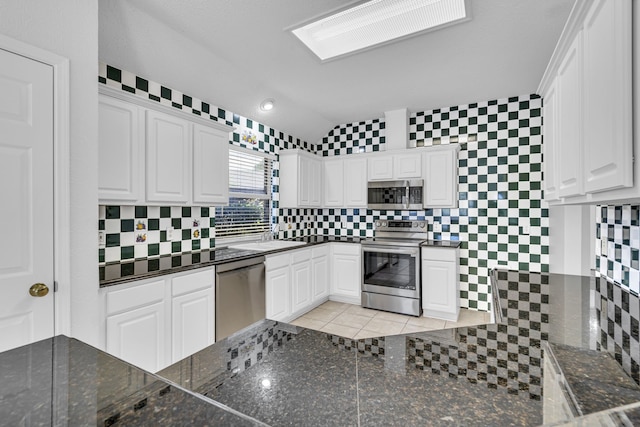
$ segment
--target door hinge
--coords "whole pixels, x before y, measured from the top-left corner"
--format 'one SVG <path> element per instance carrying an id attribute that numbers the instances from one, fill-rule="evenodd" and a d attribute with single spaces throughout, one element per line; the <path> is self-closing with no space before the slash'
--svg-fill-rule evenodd
<path id="1" fill-rule="evenodd" d="M 59 282 L 55 281 L 52 283 L 54 284 L 53 289 L 54 287 L 53 291 L 56 292 L 58 291 L 58 283 Z"/>

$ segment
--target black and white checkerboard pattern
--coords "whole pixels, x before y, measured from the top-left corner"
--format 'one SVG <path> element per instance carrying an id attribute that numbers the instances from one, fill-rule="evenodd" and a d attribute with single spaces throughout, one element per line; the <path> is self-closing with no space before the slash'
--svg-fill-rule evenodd
<path id="1" fill-rule="evenodd" d="M 596 282 L 596 314 L 600 322 L 600 333 L 598 337 L 598 350 L 605 349 L 614 357 L 628 375 L 632 377 L 636 383 L 640 384 L 640 302 L 638 295 L 632 294 L 629 290 L 611 282 L 604 277 L 600 277 Z M 600 308 L 606 305 L 606 318 Z"/>
<path id="2" fill-rule="evenodd" d="M 292 333 L 278 328 L 277 323 L 272 321 L 267 321 L 267 325 L 259 331 L 251 330 L 247 333 L 228 338 L 229 342 L 226 356 L 227 370 L 233 374 L 241 372 L 260 362 L 265 356 L 292 339 Z"/>
<path id="3" fill-rule="evenodd" d="M 213 208 L 166 206 L 99 206 L 99 230 L 105 233 L 105 247 L 99 249 L 99 263 L 107 263 L 146 258 L 197 251 L 215 247 L 215 213 Z M 168 239 L 166 229 L 173 226 L 173 234 L 172 239 Z M 144 235 L 144 241 L 136 241 L 141 239 Z"/>
<path id="4" fill-rule="evenodd" d="M 460 274 L 462 307 L 487 311 L 490 306 L 488 275 L 490 267 L 499 266 L 511 269 L 546 273 L 549 264 L 548 209 L 542 195 L 542 175 L 541 98 L 536 95 L 521 96 L 410 114 L 410 145 L 421 146 L 456 143 L 462 144 L 459 154 L 459 209 L 429 209 L 418 211 L 385 211 L 358 209 L 318 209 L 318 233 L 331 235 L 373 237 L 373 222 L 378 219 L 407 219 L 428 220 L 431 231 L 434 220 L 442 224 L 442 233 L 434 233 L 434 239 L 462 240 Z M 331 148 L 324 141 L 320 150 L 325 155 L 348 154 L 347 149 L 362 146 L 355 132 L 349 140 L 344 133 L 360 124 L 353 123 L 350 127 L 345 125 L 335 129 L 347 143 L 336 151 L 335 145 Z M 529 234 L 522 234 L 520 227 L 529 224 Z M 382 140 L 379 150 L 385 150 Z"/>
<path id="5" fill-rule="evenodd" d="M 422 338 L 412 338 L 409 344 L 409 361 L 419 368 L 450 377 L 461 377 L 473 382 L 485 382 L 489 388 L 505 388 L 512 394 L 528 393 L 531 399 L 540 400 L 542 393 L 542 341 L 547 341 L 549 332 L 549 291 L 548 276 L 543 274 L 523 274 L 516 271 L 499 271 L 499 279 L 508 283 L 508 290 L 499 292 L 506 323 L 456 329 L 456 337 L 448 341 L 429 340 Z"/>
<path id="6" fill-rule="evenodd" d="M 385 122 L 383 118 L 345 124 L 337 126 L 333 129 L 322 139 L 317 151 L 323 156 L 331 156 L 357 153 L 381 151 L 385 142 Z"/>
<path id="7" fill-rule="evenodd" d="M 637 296 L 640 292 L 640 205 L 620 205 L 616 206 L 596 206 L 596 269 L 603 276 L 629 290 Z"/>

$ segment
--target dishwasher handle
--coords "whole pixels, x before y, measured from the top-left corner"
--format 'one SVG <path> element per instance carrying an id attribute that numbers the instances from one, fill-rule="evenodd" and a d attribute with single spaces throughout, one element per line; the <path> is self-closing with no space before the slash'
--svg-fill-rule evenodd
<path id="1" fill-rule="evenodd" d="M 216 267 L 216 273 L 222 273 L 240 269 L 248 267 L 255 265 L 263 264 L 265 260 L 265 256 L 260 256 L 256 257 L 253 257 L 246 259 L 219 264 Z"/>

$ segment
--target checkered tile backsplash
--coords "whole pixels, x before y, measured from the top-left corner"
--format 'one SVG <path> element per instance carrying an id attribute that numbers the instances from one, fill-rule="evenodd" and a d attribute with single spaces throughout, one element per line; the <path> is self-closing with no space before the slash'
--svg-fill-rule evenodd
<path id="1" fill-rule="evenodd" d="M 165 255 L 196 251 L 215 247 L 215 221 L 213 208 L 164 206 L 99 206 L 99 230 L 104 232 L 105 238 L 105 247 L 99 249 L 99 263 L 123 261 Z M 172 239 L 168 238 L 166 229 L 173 226 Z"/>
<path id="2" fill-rule="evenodd" d="M 461 307 L 488 311 L 490 305 L 488 272 L 491 267 L 498 265 L 511 269 L 547 273 L 549 261 L 548 208 L 542 198 L 542 175 L 541 98 L 536 95 L 528 95 L 410 114 L 410 146 L 426 146 L 442 144 L 461 143 L 459 155 L 459 207 L 455 209 L 430 209 L 415 211 L 385 211 L 361 209 L 319 209 L 317 215 L 317 231 L 322 234 L 373 237 L 373 222 L 378 219 L 427 219 L 431 225 L 435 220 L 442 224 L 442 233 L 434 233 L 435 239 L 458 240 L 462 241 L 460 270 L 461 292 Z M 380 119 L 378 138 L 369 145 L 367 133 L 363 137 L 361 130 L 368 122 L 338 126 L 326 137 L 318 151 L 325 156 L 355 153 L 363 147 L 376 147 L 370 151 L 384 151 L 384 119 Z M 529 234 L 520 234 L 521 220 L 530 224 Z"/>
<path id="3" fill-rule="evenodd" d="M 623 205 L 619 206 L 596 206 L 596 269 L 603 276 L 638 295 L 640 291 L 640 205 Z"/>

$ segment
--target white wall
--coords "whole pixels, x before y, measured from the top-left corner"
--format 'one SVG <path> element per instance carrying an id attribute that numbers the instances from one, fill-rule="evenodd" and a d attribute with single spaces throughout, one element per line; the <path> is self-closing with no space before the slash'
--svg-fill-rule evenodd
<path id="1" fill-rule="evenodd" d="M 0 33 L 70 59 L 70 201 L 71 223 L 70 250 L 71 254 L 70 265 L 71 287 L 71 335 L 93 345 L 97 344 L 98 319 L 97 208 L 97 93 L 98 59 L 98 0 L 1 0 L 0 5 Z"/>

